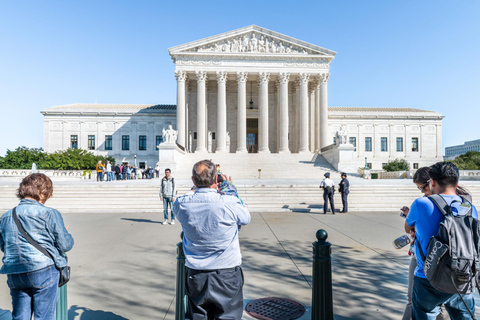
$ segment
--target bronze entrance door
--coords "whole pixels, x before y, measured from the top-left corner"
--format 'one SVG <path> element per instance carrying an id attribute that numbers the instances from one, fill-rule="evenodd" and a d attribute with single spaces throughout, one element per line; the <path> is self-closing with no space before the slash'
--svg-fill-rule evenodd
<path id="1" fill-rule="evenodd" d="M 258 151 L 258 119 L 247 119 L 247 135 L 246 140 L 247 138 L 246 144 L 248 152 L 249 153 L 257 153 Z"/>

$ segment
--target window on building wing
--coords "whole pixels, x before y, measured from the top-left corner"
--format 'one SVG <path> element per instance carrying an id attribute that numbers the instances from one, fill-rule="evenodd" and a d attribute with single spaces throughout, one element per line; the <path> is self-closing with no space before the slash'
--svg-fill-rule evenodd
<path id="1" fill-rule="evenodd" d="M 95 150 L 95 135 L 88 135 L 88 150 Z"/>
<path id="2" fill-rule="evenodd" d="M 365 151 L 367 152 L 371 152 L 372 150 L 372 138 L 370 137 L 365 137 Z"/>
<path id="3" fill-rule="evenodd" d="M 129 135 L 123 135 L 122 138 L 122 150 L 128 150 L 130 149 L 129 144 Z"/>

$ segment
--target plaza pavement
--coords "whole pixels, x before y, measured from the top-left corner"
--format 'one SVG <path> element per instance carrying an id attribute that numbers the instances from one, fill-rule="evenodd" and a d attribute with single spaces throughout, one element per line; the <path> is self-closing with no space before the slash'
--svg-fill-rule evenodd
<path id="1" fill-rule="evenodd" d="M 361 212 L 331 215 L 294 212 L 252 213 L 252 223 L 242 228 L 240 234 L 245 278 L 244 293 L 245 303 L 258 298 L 275 296 L 293 299 L 305 305 L 308 311 L 301 319 L 310 319 L 311 313 L 312 243 L 315 239 L 315 232 L 319 229 L 327 230 L 332 247 L 333 290 L 335 319 L 400 319 L 406 300 L 407 271 L 409 260 L 407 249 L 397 250 L 392 247 L 392 240 L 403 234 L 403 220 L 397 213 L 377 212 Z M 116 213 L 114 207 L 110 213 L 94 214 L 63 214 L 65 222 L 75 239 L 75 245 L 69 256 L 73 279 L 68 285 L 69 320 L 174 319 L 175 298 L 176 244 L 180 239 L 181 225 L 160 225 L 163 220 L 159 202 L 159 214 L 144 213 L 130 214 Z M 11 302 L 5 276 L 0 274 L 0 320 L 10 319 Z M 263 184 L 297 184 L 290 180 L 256 181 Z M 411 180 L 389 180 L 388 185 L 410 183 Z M 382 181 L 359 180 L 355 183 L 387 183 Z M 298 184 L 318 184 L 318 180 L 307 181 L 301 180 Z M 236 181 L 237 184 L 248 184 L 252 181 Z M 252 319 L 245 312 L 244 319 Z M 141 183 L 159 183 L 153 180 Z M 84 180 L 72 184 L 85 184 Z M 58 181 L 54 183 L 72 183 Z"/>
<path id="2" fill-rule="evenodd" d="M 300 213 L 253 213 L 251 223 L 240 230 L 245 280 L 244 293 L 245 303 L 258 298 L 275 296 L 297 300 L 307 307 L 307 312 L 301 319 L 310 319 L 311 305 L 312 243 L 315 239 L 315 231 L 324 228 L 329 234 L 328 241 L 332 242 L 332 256 L 334 307 L 336 319 L 400 319 L 406 299 L 407 268 L 409 260 L 406 249 L 394 250 L 391 240 L 403 234 L 403 219 L 396 214 L 376 212 L 360 212 L 331 215 Z M 65 214 L 64 219 L 75 239 L 75 245 L 69 256 L 72 273 L 72 279 L 68 286 L 69 320 L 170 319 L 174 319 L 175 295 L 176 247 L 181 229 L 180 225 L 161 225 L 161 214 L 116 214 L 113 209 L 110 214 Z M 0 275 L 0 320 L 9 319 L 11 304 L 5 276 Z M 244 319 L 251 319 L 245 314 Z"/>

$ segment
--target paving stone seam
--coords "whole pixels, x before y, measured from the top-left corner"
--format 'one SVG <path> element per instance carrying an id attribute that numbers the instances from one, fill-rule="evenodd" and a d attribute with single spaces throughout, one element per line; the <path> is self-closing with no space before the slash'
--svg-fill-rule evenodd
<path id="1" fill-rule="evenodd" d="M 295 262 L 293 258 L 291 256 L 287 251 L 277 236 L 268 223 L 263 216 L 262 213 L 258 213 L 262 218 L 265 223 L 268 227 L 284 251 L 295 266 L 306 282 L 310 287 L 312 290 L 312 286 L 309 282 L 306 277 Z"/>

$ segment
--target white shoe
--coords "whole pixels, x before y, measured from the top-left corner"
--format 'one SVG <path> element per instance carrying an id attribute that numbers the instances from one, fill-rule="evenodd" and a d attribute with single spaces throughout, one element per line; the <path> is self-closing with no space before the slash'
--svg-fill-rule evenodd
<path id="1" fill-rule="evenodd" d="M 161 223 L 164 225 L 168 224 L 168 220 L 166 220 Z"/>
<path id="2" fill-rule="evenodd" d="M 172 225 L 176 224 L 175 223 L 175 220 L 173 220 L 169 223 Z"/>

